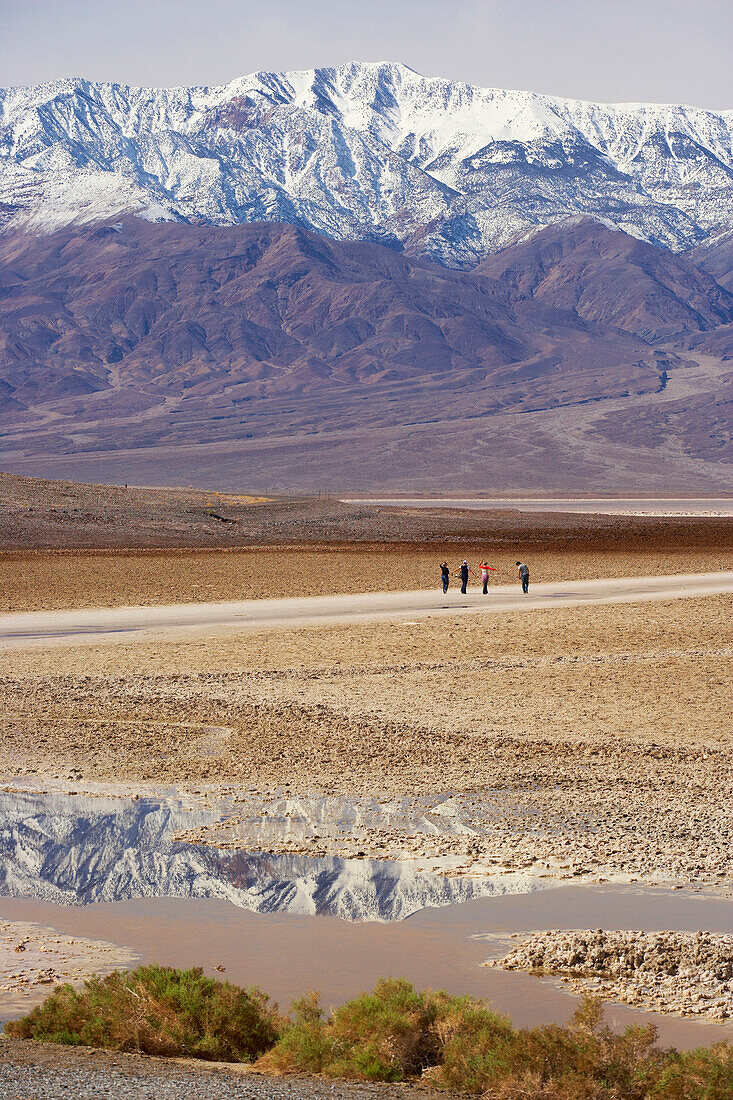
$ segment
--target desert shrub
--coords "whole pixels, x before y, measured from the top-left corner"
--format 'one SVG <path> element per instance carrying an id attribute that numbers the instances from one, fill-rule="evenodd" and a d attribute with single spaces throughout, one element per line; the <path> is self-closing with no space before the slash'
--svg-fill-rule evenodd
<path id="1" fill-rule="evenodd" d="M 420 1073 L 427 1067 L 434 1064 L 439 1054 L 440 1046 L 435 1027 L 439 1001 L 431 991 L 418 992 L 405 979 L 380 979 L 373 992 L 364 994 L 338 1008 L 333 1014 L 329 1022 L 333 1048 L 333 1060 L 326 1069 L 330 1076 L 363 1078 L 368 1080 L 395 1081 Z"/>
<path id="2" fill-rule="evenodd" d="M 7 1033 L 19 1037 L 159 1055 L 186 1055 L 208 1060 L 247 1061 L 257 1058 L 273 1045 L 278 1035 L 278 1019 L 266 996 L 257 989 L 241 989 L 229 983 L 207 978 L 200 968 L 181 970 L 149 964 L 128 972 L 116 971 L 103 978 L 93 977 L 78 991 L 69 985 L 59 987 L 40 1005 L 23 1018 L 6 1026 Z"/>
<path id="3" fill-rule="evenodd" d="M 441 998 L 436 1030 L 440 1045 L 440 1054 L 435 1060 L 435 1067 L 429 1074 L 431 1081 L 440 1086 L 480 1094 L 500 1078 L 512 1072 L 516 1057 L 517 1033 L 508 1021 L 491 1010 L 485 1002 L 473 997 L 445 997 Z"/>
<path id="4" fill-rule="evenodd" d="M 325 1018 L 325 1014 L 316 993 L 310 993 L 291 1004 L 291 1017 L 284 1025 L 278 1043 L 260 1058 L 259 1067 L 265 1070 L 269 1069 L 284 1073 L 299 1072 L 322 1073 L 333 1060 L 333 1042 Z"/>
<path id="5" fill-rule="evenodd" d="M 277 1043 L 258 1063 L 261 1068 L 290 1072 L 315 1072 L 330 1077 L 379 1081 L 398 1081 L 417 1076 L 435 1087 L 500 1100 L 730 1100 L 733 1095 L 733 1048 L 725 1044 L 683 1055 L 657 1047 L 655 1027 L 630 1027 L 618 1035 L 603 1022 L 603 1007 L 599 999 L 585 998 L 568 1027 L 554 1025 L 519 1030 L 480 999 L 470 996 L 457 997 L 439 992 L 418 992 L 405 980 L 382 979 L 373 990 L 341 1006 L 327 1018 L 315 994 L 297 1001 Z"/>
<path id="6" fill-rule="evenodd" d="M 397 1081 L 418 1074 L 438 1056 L 439 1044 L 434 1027 L 437 1010 L 437 997 L 430 992 L 418 993 L 405 979 L 380 979 L 374 990 L 342 1005 L 327 1019 L 314 994 L 293 1004 L 291 1018 L 276 1046 L 259 1064 L 264 1068 L 272 1067 L 284 1071 L 302 1071 L 319 1072 L 331 1077 L 379 1081 Z"/>
<path id="7" fill-rule="evenodd" d="M 541 1081 L 563 1088 L 571 1096 L 597 1095 L 619 1097 L 625 1100 L 643 1100 L 657 1080 L 669 1054 L 656 1046 L 657 1033 L 653 1026 L 642 1027 L 632 1026 L 619 1035 L 603 1023 L 602 1003 L 596 998 L 585 998 L 576 1012 L 569 1027 L 547 1026 L 518 1032 L 518 1064 L 526 1071 L 537 1075 Z"/>
<path id="8" fill-rule="evenodd" d="M 264 994 L 205 977 L 201 969 L 180 970 L 152 965 L 88 980 L 80 991 L 63 985 L 24 1018 L 5 1027 L 12 1036 L 162 1055 L 186 1055 L 213 1060 L 243 1061 L 257 1059 L 260 1070 L 318 1073 L 328 1077 L 378 1081 L 398 1081 L 420 1076 L 434 1087 L 501 1100 L 731 1100 L 733 1096 L 733 1046 L 726 1044 L 684 1053 L 658 1048 L 654 1027 L 630 1027 L 618 1035 L 604 1023 L 601 1001 L 586 997 L 567 1028 L 555 1025 L 518 1030 L 478 998 L 415 989 L 402 979 L 381 979 L 374 988 L 326 1015 L 315 993 L 294 1002 L 288 1020 L 280 1019 Z"/>
<path id="9" fill-rule="evenodd" d="M 729 1100 L 733 1095 L 733 1045 L 725 1042 L 715 1044 L 710 1048 L 702 1048 L 688 1052 L 671 1054 L 655 1088 L 649 1095 L 655 1100 Z"/>
<path id="10" fill-rule="evenodd" d="M 610 1094 L 607 1089 L 592 1082 L 567 1077 L 560 1081 L 555 1080 L 547 1081 L 542 1079 L 539 1074 L 526 1073 L 519 1076 L 513 1075 L 502 1079 L 491 1089 L 490 1100 L 618 1100 L 617 1094 Z"/>

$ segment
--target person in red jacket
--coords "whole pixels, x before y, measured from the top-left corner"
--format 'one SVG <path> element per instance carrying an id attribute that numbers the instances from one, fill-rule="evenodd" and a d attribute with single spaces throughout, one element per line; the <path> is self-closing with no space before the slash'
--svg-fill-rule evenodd
<path id="1" fill-rule="evenodd" d="M 498 571 L 493 567 L 489 566 L 485 559 L 481 560 L 479 567 L 481 574 L 481 579 L 483 586 L 483 593 L 484 595 L 488 594 L 489 574 L 492 572 Z"/>

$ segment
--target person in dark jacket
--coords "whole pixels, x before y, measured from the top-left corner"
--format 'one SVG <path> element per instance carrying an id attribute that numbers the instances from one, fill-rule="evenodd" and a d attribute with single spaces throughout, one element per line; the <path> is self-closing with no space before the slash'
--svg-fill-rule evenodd
<path id="1" fill-rule="evenodd" d="M 443 594 L 446 594 L 448 590 L 450 578 L 450 570 L 447 562 L 443 561 L 441 564 L 441 577 Z"/>
<path id="2" fill-rule="evenodd" d="M 516 564 L 518 568 L 518 573 L 524 595 L 528 593 L 530 576 L 529 567 L 524 563 L 517 560 Z"/>
<path id="3" fill-rule="evenodd" d="M 465 558 L 460 568 L 455 575 L 459 575 L 461 579 L 461 594 L 467 594 L 467 587 L 469 576 L 473 571 L 469 569 L 467 561 Z"/>

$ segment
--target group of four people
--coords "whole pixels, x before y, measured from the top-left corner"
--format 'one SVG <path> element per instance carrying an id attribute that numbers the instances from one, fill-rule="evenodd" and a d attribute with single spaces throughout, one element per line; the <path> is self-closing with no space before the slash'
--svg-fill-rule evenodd
<path id="1" fill-rule="evenodd" d="M 459 569 L 452 574 L 446 561 L 441 562 L 441 578 L 444 595 L 448 591 L 451 575 L 461 579 L 461 593 L 466 595 L 469 575 L 478 576 L 470 567 L 466 559 L 464 559 Z M 479 565 L 480 577 L 483 587 L 483 595 L 488 594 L 489 574 L 498 570 L 482 559 Z M 516 564 L 523 593 L 527 594 L 529 587 L 529 567 L 524 563 L 518 560 Z"/>

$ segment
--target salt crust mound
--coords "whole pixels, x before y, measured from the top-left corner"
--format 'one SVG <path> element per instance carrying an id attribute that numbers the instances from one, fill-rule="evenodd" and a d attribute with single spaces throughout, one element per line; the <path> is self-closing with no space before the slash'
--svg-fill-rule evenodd
<path id="1" fill-rule="evenodd" d="M 725 1020 L 733 1015 L 733 935 L 715 934 L 706 931 L 688 932 L 662 931 L 658 932 L 583 930 L 534 932 L 502 958 L 487 961 L 487 965 L 510 970 L 521 969 L 540 975 L 556 976 L 569 983 L 575 991 L 596 993 L 605 999 L 620 1001 L 642 1008 L 685 1016 L 696 1015 Z"/>

